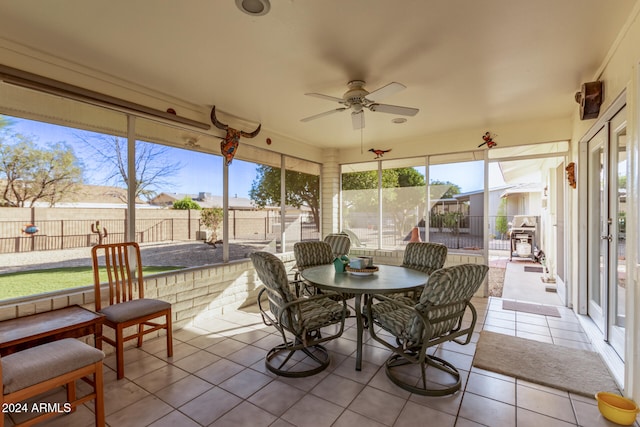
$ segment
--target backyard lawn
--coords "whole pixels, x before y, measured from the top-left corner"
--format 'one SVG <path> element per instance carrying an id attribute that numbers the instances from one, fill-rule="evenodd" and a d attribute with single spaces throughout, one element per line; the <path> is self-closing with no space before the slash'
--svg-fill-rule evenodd
<path id="1" fill-rule="evenodd" d="M 94 285 L 93 284 L 93 274 L 91 266 L 84 266 L 80 267 L 68 267 L 28 271 L 0 274 L 0 300 L 8 299 L 50 292 L 60 290 Z M 185 268 L 183 267 L 167 266 L 149 266 L 143 268 L 143 275 L 153 274 Z M 106 272 L 101 268 L 101 276 L 106 276 Z"/>

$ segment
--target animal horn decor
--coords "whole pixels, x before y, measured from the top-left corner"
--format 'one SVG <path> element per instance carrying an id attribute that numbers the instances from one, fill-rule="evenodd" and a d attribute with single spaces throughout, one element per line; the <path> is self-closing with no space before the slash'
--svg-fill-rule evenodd
<path id="1" fill-rule="evenodd" d="M 221 142 L 221 152 L 225 159 L 225 165 L 230 165 L 236 153 L 239 143 L 240 137 L 251 138 L 257 136 L 261 129 L 261 124 L 252 132 L 246 132 L 232 128 L 217 120 L 215 113 L 215 106 L 213 106 L 210 117 L 213 124 L 220 129 L 226 131 L 226 135 Z"/>

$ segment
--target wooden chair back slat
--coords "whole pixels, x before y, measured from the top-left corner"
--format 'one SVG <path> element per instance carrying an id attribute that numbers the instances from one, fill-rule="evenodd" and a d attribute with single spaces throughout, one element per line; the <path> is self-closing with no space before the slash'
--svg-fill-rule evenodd
<path id="1" fill-rule="evenodd" d="M 100 257 L 104 257 L 104 267 L 106 270 L 107 288 L 109 293 L 108 297 L 109 305 L 115 304 L 132 300 L 136 298 L 136 291 L 139 298 L 144 298 L 144 290 L 140 249 L 137 243 L 133 242 L 123 242 L 125 243 L 104 244 L 94 246 L 92 250 L 92 256 L 94 279 L 94 286 L 96 298 L 96 310 L 101 310 L 101 288 L 102 284 L 99 272 Z"/>

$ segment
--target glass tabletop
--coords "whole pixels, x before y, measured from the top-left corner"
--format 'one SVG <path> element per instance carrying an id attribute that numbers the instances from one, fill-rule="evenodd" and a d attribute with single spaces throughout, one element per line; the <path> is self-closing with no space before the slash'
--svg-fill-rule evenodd
<path id="1" fill-rule="evenodd" d="M 422 286 L 427 282 L 429 275 L 425 273 L 406 267 L 386 265 L 377 265 L 378 271 L 368 275 L 360 275 L 347 272 L 340 273 L 336 272 L 333 264 L 305 268 L 301 273 L 302 277 L 319 288 L 344 292 L 366 294 L 377 293 L 381 294 L 398 292 Z"/>

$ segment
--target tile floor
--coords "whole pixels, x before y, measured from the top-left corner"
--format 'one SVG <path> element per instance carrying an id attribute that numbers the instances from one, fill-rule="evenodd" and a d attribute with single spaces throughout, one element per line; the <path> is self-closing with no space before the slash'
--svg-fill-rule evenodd
<path id="1" fill-rule="evenodd" d="M 382 365 L 390 351 L 369 340 L 365 343 L 363 369 L 355 371 L 355 321 L 351 318 L 342 337 L 329 343 L 332 359 L 330 367 L 321 373 L 304 379 L 290 379 L 274 376 L 264 368 L 265 351 L 279 342 L 279 337 L 263 324 L 255 306 L 220 317 L 199 322 L 196 326 L 175 332 L 174 357 L 167 359 L 163 339 L 148 340 L 141 349 L 126 350 L 126 378 L 116 382 L 114 356 L 107 357 L 105 383 L 106 423 L 114 427 L 169 426 L 173 427 L 206 426 L 352 426 L 356 425 L 401 427 L 418 425 L 449 426 L 614 426 L 600 416 L 594 400 L 471 367 L 478 333 L 467 347 L 449 343 L 438 349 L 439 354 L 456 365 L 463 375 L 463 390 L 450 397 L 427 397 L 414 395 L 399 388 L 388 380 Z M 589 350 L 588 340 L 572 311 L 558 306 L 563 317 L 555 318 L 504 310 L 500 298 L 478 298 L 473 301 L 479 313 L 477 331 L 484 329 Z M 92 403 L 72 414 L 61 416 L 44 424 L 52 426 L 93 426 Z"/>

